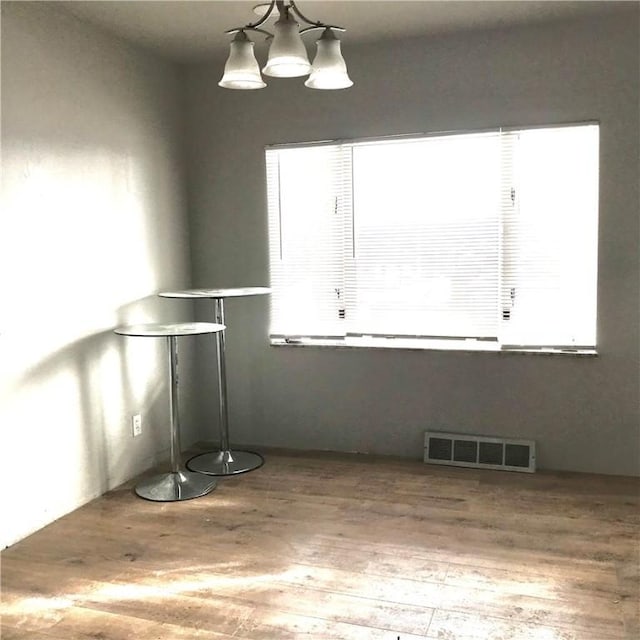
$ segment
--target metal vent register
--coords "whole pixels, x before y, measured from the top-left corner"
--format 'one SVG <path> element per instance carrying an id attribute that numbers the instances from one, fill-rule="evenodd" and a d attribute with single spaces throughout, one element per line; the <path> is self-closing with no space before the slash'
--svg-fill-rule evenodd
<path id="1" fill-rule="evenodd" d="M 530 440 L 510 439 L 438 432 L 425 432 L 424 449 L 424 459 L 425 463 L 526 472 L 536 472 L 535 442 Z"/>

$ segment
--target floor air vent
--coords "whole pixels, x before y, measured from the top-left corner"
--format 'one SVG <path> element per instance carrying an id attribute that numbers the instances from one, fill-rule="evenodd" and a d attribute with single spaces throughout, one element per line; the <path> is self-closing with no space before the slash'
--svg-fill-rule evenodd
<path id="1" fill-rule="evenodd" d="M 428 463 L 479 468 L 526 472 L 536 472 L 535 442 L 530 440 L 509 439 L 460 434 L 436 432 L 425 432 L 424 451 L 424 462 Z"/>

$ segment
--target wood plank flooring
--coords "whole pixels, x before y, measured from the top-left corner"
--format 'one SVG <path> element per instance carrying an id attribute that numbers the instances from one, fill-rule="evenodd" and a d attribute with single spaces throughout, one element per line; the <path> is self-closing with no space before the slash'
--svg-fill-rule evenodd
<path id="1" fill-rule="evenodd" d="M 152 503 L 137 498 L 127 486 L 107 494 L 1 553 L 2 604 L 2 640 L 223 640 L 335 639 L 546 640 L 638 640 L 640 636 L 640 482 L 636 479 L 576 474 L 539 473 L 534 475 L 427 466 L 419 462 L 387 458 L 271 450 L 263 468 L 241 476 L 221 480 L 215 493 L 183 503 Z"/>

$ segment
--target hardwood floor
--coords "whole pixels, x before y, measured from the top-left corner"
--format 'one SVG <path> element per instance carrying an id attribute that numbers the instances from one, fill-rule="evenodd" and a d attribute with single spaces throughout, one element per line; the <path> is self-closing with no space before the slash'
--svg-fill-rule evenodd
<path id="1" fill-rule="evenodd" d="M 640 483 L 635 479 L 575 474 L 521 474 L 426 466 L 420 462 L 360 456 L 269 451 L 265 467 L 242 476 L 222 480 L 211 495 L 181 503 L 151 503 L 135 497 L 127 486 L 109 493 L 1 553 L 2 591 L 2 639 L 172 640 L 215 639 L 275 640 L 306 637 L 328 639 L 555 640 L 637 640 L 640 636 L 639 611 Z"/>

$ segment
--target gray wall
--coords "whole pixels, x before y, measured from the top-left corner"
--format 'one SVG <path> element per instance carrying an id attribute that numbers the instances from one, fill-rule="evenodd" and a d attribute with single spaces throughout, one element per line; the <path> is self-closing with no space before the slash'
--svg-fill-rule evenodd
<path id="1" fill-rule="evenodd" d="M 122 323 L 178 318 L 190 311 L 156 299 L 157 289 L 189 285 L 189 259 L 184 186 L 179 69 L 142 55 L 45 3 L 2 3 L 2 206 L 0 238 L 0 423 L 1 434 L 0 549 L 146 469 L 167 454 L 168 396 L 164 344 L 115 336 L 111 329 Z M 182 401 L 186 442 L 195 438 L 188 384 Z M 131 433 L 131 413 L 143 414 L 143 435 L 133 440 Z"/>
<path id="2" fill-rule="evenodd" d="M 365 46 L 350 46 L 347 33 L 343 47 L 355 86 L 345 92 L 315 92 L 304 88 L 299 80 L 271 80 L 268 89 L 255 92 L 224 91 L 217 86 L 223 62 L 190 68 L 188 76 L 189 195 L 193 276 L 195 286 L 255 286 L 269 283 L 263 150 L 266 144 L 415 132 L 597 120 L 601 122 L 601 152 L 598 337 L 598 358 L 511 354 L 282 347 L 268 347 L 268 302 L 265 298 L 230 301 L 227 306 L 229 393 L 232 439 L 242 443 L 422 456 L 422 432 L 428 428 L 532 438 L 538 442 L 540 467 L 620 474 L 639 474 L 639 221 L 638 208 L 639 104 L 638 7 L 631 5 L 628 16 Z M 211 354 L 204 352 L 199 362 L 202 425 L 216 417 L 207 380 L 211 371 Z M 204 430 L 206 440 L 216 435 Z"/>

